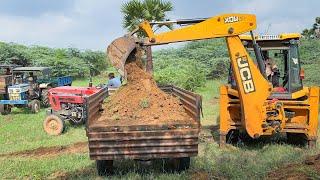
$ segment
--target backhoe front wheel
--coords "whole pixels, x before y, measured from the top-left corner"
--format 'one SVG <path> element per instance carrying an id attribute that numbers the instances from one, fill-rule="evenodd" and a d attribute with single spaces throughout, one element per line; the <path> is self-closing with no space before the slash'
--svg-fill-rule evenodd
<path id="1" fill-rule="evenodd" d="M 238 143 L 240 139 L 240 134 L 239 130 L 230 130 L 227 134 L 225 133 L 220 133 L 219 144 L 220 147 L 224 147 L 227 144 L 232 144 L 234 145 Z"/>
<path id="2" fill-rule="evenodd" d="M 63 133 L 65 127 L 64 122 L 62 119 L 55 115 L 51 115 L 47 116 L 43 123 L 43 128 L 46 133 L 50 135 L 59 135 Z"/>
<path id="3" fill-rule="evenodd" d="M 96 160 L 96 166 L 97 172 L 99 176 L 104 176 L 113 174 L 113 160 Z"/>
<path id="4" fill-rule="evenodd" d="M 6 115 L 11 113 L 11 106 L 7 104 L 0 104 L 0 111 L 1 115 Z"/>

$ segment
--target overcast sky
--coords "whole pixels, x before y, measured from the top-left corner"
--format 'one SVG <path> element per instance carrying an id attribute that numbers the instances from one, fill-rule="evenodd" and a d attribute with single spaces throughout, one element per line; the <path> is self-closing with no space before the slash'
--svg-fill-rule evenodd
<path id="1" fill-rule="evenodd" d="M 53 47 L 74 47 L 82 49 L 104 50 L 108 44 L 117 37 L 122 35 L 126 32 L 122 27 L 122 15 L 120 11 L 121 4 L 126 1 L 116 0 L 0 0 L 0 41 L 19 43 L 29 45 L 41 45 Z M 268 30 L 268 34 L 276 34 L 280 32 L 299 32 L 306 27 L 311 27 L 316 16 L 320 16 L 319 10 L 320 4 L 320 0 L 196 0 L 173 0 L 174 11 L 169 13 L 168 18 L 174 19 L 204 17 L 208 17 L 223 13 L 252 13 L 257 15 L 258 25 L 257 33 L 264 33 Z"/>

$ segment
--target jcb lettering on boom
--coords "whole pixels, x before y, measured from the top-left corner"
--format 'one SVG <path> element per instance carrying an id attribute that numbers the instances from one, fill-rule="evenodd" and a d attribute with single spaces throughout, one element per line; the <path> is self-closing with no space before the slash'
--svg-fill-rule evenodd
<path id="1" fill-rule="evenodd" d="M 244 57 L 240 57 L 238 58 L 237 59 L 237 64 L 239 68 L 239 71 L 243 86 L 245 94 L 250 93 L 255 91 L 255 87 L 253 81 L 251 72 L 247 59 Z"/>
<path id="2" fill-rule="evenodd" d="M 241 19 L 237 16 L 231 16 L 224 18 L 224 23 L 227 24 L 225 23 L 230 23 L 239 22 L 240 20 Z"/>

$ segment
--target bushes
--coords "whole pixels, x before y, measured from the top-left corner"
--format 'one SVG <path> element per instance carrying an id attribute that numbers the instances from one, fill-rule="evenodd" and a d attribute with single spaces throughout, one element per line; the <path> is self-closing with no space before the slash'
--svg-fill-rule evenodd
<path id="1" fill-rule="evenodd" d="M 164 59 L 155 61 L 155 71 L 154 75 L 155 79 L 160 85 L 169 84 L 173 84 L 186 89 L 190 90 L 194 90 L 198 87 L 204 86 L 205 82 L 205 73 L 199 67 L 196 63 L 183 58 L 178 58 L 176 59 Z"/>
<path id="2" fill-rule="evenodd" d="M 305 71 L 305 77 L 304 84 L 309 85 L 320 85 L 320 78 L 319 74 L 320 64 L 320 40 L 316 39 L 304 39 L 301 41 L 300 52 L 300 56 L 302 67 Z"/>
<path id="3" fill-rule="evenodd" d="M 228 72 L 229 63 L 227 50 L 225 46 L 225 42 L 221 39 L 214 40 L 210 40 L 191 42 L 187 44 L 180 48 L 174 49 L 167 49 L 158 51 L 154 53 L 155 73 L 155 77 L 156 81 L 160 84 L 173 84 L 189 90 L 193 90 L 204 85 L 206 79 L 218 79 L 226 76 Z"/>

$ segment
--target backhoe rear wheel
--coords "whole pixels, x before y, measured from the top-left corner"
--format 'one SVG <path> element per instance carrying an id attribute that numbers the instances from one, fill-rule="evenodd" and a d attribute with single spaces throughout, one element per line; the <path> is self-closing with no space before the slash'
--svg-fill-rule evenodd
<path id="1" fill-rule="evenodd" d="M 290 144 L 297 146 L 305 147 L 307 145 L 308 141 L 306 135 L 301 133 L 286 133 L 287 135 L 287 142 Z"/>
<path id="2" fill-rule="evenodd" d="M 6 104 L 0 104 L 0 111 L 1 115 L 6 115 L 11 113 L 11 106 Z"/>
<path id="3" fill-rule="evenodd" d="M 51 115 L 47 116 L 43 123 L 43 128 L 46 133 L 50 135 L 59 135 L 63 133 L 65 127 L 64 122 L 62 119 L 55 115 Z"/>
<path id="4" fill-rule="evenodd" d="M 113 160 L 96 160 L 96 166 L 97 172 L 99 176 L 104 176 L 113 174 Z"/>

